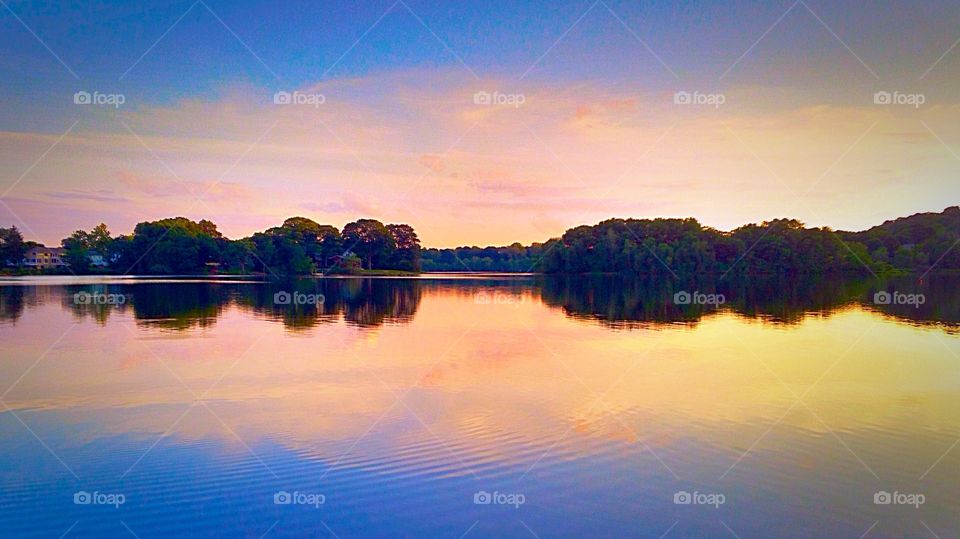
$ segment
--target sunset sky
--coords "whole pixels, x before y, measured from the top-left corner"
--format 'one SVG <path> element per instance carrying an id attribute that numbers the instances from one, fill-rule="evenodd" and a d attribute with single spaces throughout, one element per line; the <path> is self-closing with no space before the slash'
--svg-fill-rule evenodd
<path id="1" fill-rule="evenodd" d="M 955 2 L 898 2 L 883 6 L 850 1 L 738 2 L 723 6 L 697 2 L 560 1 L 497 3 L 397 0 L 362 2 L 348 8 L 325 2 L 176 1 L 106 2 L 77 10 L 54 3 L 5 0 L 0 11 L 0 226 L 17 225 L 27 238 L 53 245 L 74 230 L 106 222 L 114 233 L 129 233 L 137 222 L 178 215 L 212 220 L 230 237 L 245 236 L 299 214 L 337 227 L 361 217 L 413 224 L 426 247 L 541 242 L 574 226 L 613 217 L 696 217 L 704 224 L 724 229 L 778 217 L 795 217 L 810 225 L 856 230 L 919 211 L 939 211 L 960 202 L 960 9 Z M 121 106 L 74 103 L 79 91 L 123 95 Z M 324 96 L 319 104 L 274 104 L 277 91 Z M 719 106 L 674 103 L 678 90 L 721 99 Z M 477 104 L 476 92 L 504 93 L 512 104 Z M 887 92 L 922 104 L 875 104 L 875 92 Z"/>

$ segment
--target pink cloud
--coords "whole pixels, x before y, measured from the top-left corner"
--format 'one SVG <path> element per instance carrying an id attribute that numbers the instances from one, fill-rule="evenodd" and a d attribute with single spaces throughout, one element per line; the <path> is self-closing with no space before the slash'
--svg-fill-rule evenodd
<path id="1" fill-rule="evenodd" d="M 136 137 L 119 124 L 79 125 L 16 186 L 6 201 L 47 236 L 58 238 L 89 221 L 105 220 L 117 231 L 127 232 L 136 221 L 183 213 L 212 219 L 232 235 L 245 235 L 305 211 L 318 221 L 337 223 L 363 216 L 423 223 L 422 239 L 430 245 L 544 240 L 544 228 L 562 229 L 613 214 L 696 216 L 706 223 L 725 228 L 771 216 L 790 215 L 810 223 L 852 228 L 871 223 L 878 211 L 891 217 L 905 213 L 906 206 L 932 209 L 955 194 L 947 180 L 956 162 L 935 137 L 924 135 L 916 119 L 923 118 L 949 144 L 960 140 L 960 108 L 942 107 L 910 116 L 870 105 L 837 107 L 747 87 L 726 89 L 726 107 L 707 111 L 674 106 L 670 94 L 613 95 L 588 81 L 566 86 L 524 82 L 525 103 L 519 107 L 476 105 L 471 97 L 478 90 L 514 91 L 511 84 L 494 80 L 477 81 L 453 72 L 413 70 L 323 82 L 300 89 L 324 93 L 327 101 L 320 107 L 274 106 L 271 89 L 240 87 L 215 100 L 188 99 L 167 107 L 132 107 L 119 113 Z M 58 134 L 0 132 L 0 168 L 10 184 L 57 140 Z M 845 153 L 874 121 L 878 129 Z"/>

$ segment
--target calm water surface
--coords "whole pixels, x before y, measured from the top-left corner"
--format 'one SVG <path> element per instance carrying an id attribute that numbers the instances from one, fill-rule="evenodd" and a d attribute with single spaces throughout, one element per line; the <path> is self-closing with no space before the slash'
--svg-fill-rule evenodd
<path id="1" fill-rule="evenodd" d="M 269 283 L 241 280 L 114 279 L 2 281 L 0 294 L 0 537 L 543 537 L 960 537 L 960 278 L 875 281 L 769 279 L 718 283 L 669 283 L 609 278 L 542 279 L 451 276 L 443 279 L 340 279 Z M 727 301 L 718 309 L 673 303 L 677 290 L 722 293 Z M 876 305 L 875 292 L 924 293 L 923 305 Z M 90 297 L 122 299 L 122 305 L 91 305 Z M 275 303 L 277 293 L 291 293 L 291 305 Z"/>

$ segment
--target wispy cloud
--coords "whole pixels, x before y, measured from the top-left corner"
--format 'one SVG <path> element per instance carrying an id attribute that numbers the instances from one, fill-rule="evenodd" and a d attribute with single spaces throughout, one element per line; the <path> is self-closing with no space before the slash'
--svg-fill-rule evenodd
<path id="1" fill-rule="evenodd" d="M 727 87 L 723 107 L 677 106 L 670 92 L 611 93 L 609 86 L 584 80 L 576 85 L 475 79 L 457 71 L 403 70 L 285 89 L 324 96 L 322 105 L 274 105 L 273 90 L 247 86 L 231 88 L 218 99 L 187 99 L 166 107 L 130 107 L 93 124 L 82 123 L 15 188 L 7 202 L 19 213 L 42 215 L 41 207 L 79 215 L 97 211 L 117 220 L 112 228 L 126 232 L 138 221 L 180 213 L 204 193 L 193 214 L 214 219 L 226 233 L 240 236 L 298 213 L 338 225 L 362 215 L 413 223 L 427 244 L 442 245 L 540 241 L 569 227 L 614 215 L 696 216 L 709 225 L 727 228 L 746 222 L 787 215 L 839 228 L 858 228 L 888 217 L 936 207 L 950 194 L 945 179 L 956 162 L 917 121 L 925 117 L 945 141 L 960 141 L 960 108 L 949 103 L 921 110 L 876 107 L 869 92 L 853 104 L 841 106 L 789 92 L 760 92 L 756 86 Z M 52 134 L 0 132 L 0 155 L 7 177 L 17 177 L 51 142 Z M 77 227 L 38 217 L 32 225 L 49 242 Z M 476 93 L 522 94 L 523 100 L 481 103 Z M 827 171 L 805 199 L 796 196 Z M 845 153 L 873 122 L 879 126 Z M 557 228 L 545 232 L 543 222 Z"/>

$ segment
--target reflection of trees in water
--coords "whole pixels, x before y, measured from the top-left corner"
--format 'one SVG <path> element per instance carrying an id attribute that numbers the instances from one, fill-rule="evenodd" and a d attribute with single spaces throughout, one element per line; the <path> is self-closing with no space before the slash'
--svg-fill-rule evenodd
<path id="1" fill-rule="evenodd" d="M 12 286 L 0 286 L 0 322 L 7 323 L 16 323 L 22 315 L 27 306 L 34 307 L 42 303 L 42 299 L 38 295 L 37 291 L 34 287 Z"/>
<path id="2" fill-rule="evenodd" d="M 939 274 L 926 276 L 921 282 L 915 277 L 904 277 L 887 280 L 881 283 L 872 281 L 865 303 L 872 309 L 882 313 L 886 316 L 917 325 L 944 325 L 949 333 L 960 332 L 960 275 Z M 873 299 L 876 292 L 883 292 L 903 294 L 923 294 L 924 301 L 920 304 L 874 304 Z"/>
<path id="3" fill-rule="evenodd" d="M 275 294 L 282 292 L 306 294 L 322 294 L 322 285 L 318 284 L 314 285 L 306 280 L 301 280 L 280 284 L 273 284 L 253 285 L 246 287 L 241 287 L 235 297 L 236 304 L 246 311 L 256 313 L 271 320 L 280 321 L 288 328 L 293 330 L 311 328 L 321 324 L 335 322 L 338 318 L 338 314 L 325 302 L 317 304 L 294 304 L 284 305 L 275 303 Z"/>
<path id="4" fill-rule="evenodd" d="M 295 279 L 251 287 L 242 287 L 238 303 L 259 314 L 282 321 L 289 329 L 306 329 L 325 323 L 337 322 L 341 317 L 349 324 L 366 328 L 378 327 L 384 324 L 402 324 L 412 320 L 421 299 L 420 283 L 416 280 L 380 279 Z M 287 293 L 290 299 L 289 304 L 279 304 L 274 300 L 277 293 Z M 310 297 L 317 298 L 322 296 L 322 300 L 316 301 L 297 302 L 296 298 Z"/>
<path id="5" fill-rule="evenodd" d="M 727 306 L 739 314 L 752 318 L 761 318 L 770 322 L 788 324 L 798 323 L 808 314 L 828 315 L 838 309 L 856 303 L 866 292 L 870 281 L 859 278 L 850 278 L 839 275 L 830 276 L 818 275 L 790 276 L 786 275 L 756 276 L 731 276 L 729 281 L 721 280 L 717 286 L 727 299 Z"/>
<path id="6" fill-rule="evenodd" d="M 960 326 L 960 275 L 936 275 L 919 282 L 914 276 L 882 280 L 826 275 L 797 277 L 785 276 L 748 277 L 731 275 L 728 279 L 687 279 L 590 275 L 586 276 L 547 276 L 524 279 L 460 279 L 455 281 L 403 279 L 303 279 L 266 283 L 148 283 L 113 285 L 27 286 L 0 286 L 0 322 L 16 322 L 27 309 L 54 301 L 80 319 L 90 318 L 103 325 L 113 313 L 131 313 L 137 323 L 176 331 L 211 326 L 230 304 L 298 330 L 341 321 L 362 328 L 374 328 L 386 324 L 405 324 L 413 320 L 425 289 L 479 303 L 510 304 L 538 297 L 548 306 L 561 309 L 570 317 L 593 320 L 610 327 L 625 328 L 677 323 L 692 324 L 720 310 L 781 324 L 795 324 L 809 314 L 827 315 L 846 306 L 855 304 L 911 324 L 940 324 L 955 332 Z M 682 291 L 724 295 L 725 303 L 718 309 L 711 305 L 676 304 L 673 294 Z M 925 295 L 922 304 L 874 304 L 873 297 L 879 291 Z M 79 292 L 124 295 L 126 301 L 120 305 L 76 303 L 74 295 Z M 275 295 L 280 292 L 324 298 L 314 303 L 276 304 Z"/>
<path id="7" fill-rule="evenodd" d="M 12 286 L 0 285 L 0 323 L 16 323 L 22 316 L 26 309 L 36 308 L 51 302 L 60 302 L 63 295 L 62 287 L 13 286 Z"/>
<path id="8" fill-rule="evenodd" d="M 229 296 L 229 290 L 224 286 L 214 283 L 179 283 L 175 285 L 165 284 L 153 284 L 131 285 L 125 284 L 103 285 L 71 285 L 60 287 L 28 287 L 40 290 L 45 289 L 56 295 L 63 306 L 79 319 L 91 318 L 103 326 L 112 314 L 123 314 L 131 312 L 137 323 L 166 329 L 177 330 L 210 326 L 215 322 Z M 86 298 L 111 296 L 111 302 L 78 300 L 77 294 L 87 294 Z M 121 303 L 114 302 L 118 297 L 122 298 Z"/>
<path id="9" fill-rule="evenodd" d="M 24 302 L 24 287 L 15 286 L 9 287 L 0 287 L 0 322 L 9 323 L 16 323 L 22 315 L 25 307 Z"/>
<path id="10" fill-rule="evenodd" d="M 642 322 L 660 321 L 691 322 L 701 317 L 701 307 L 697 306 L 681 309 L 673 304 L 672 295 L 682 289 L 674 290 L 672 283 L 658 278 L 630 278 L 601 275 L 544 277 L 539 280 L 543 302 L 550 306 L 561 308 L 570 317 L 598 320 L 605 325 L 621 328 L 646 325 Z M 703 292 L 709 291 L 704 287 Z"/>
<path id="11" fill-rule="evenodd" d="M 69 286 L 63 287 L 63 293 L 60 301 L 65 310 L 70 310 L 79 321 L 90 317 L 100 325 L 105 325 L 112 313 L 123 313 L 130 309 L 128 292 L 119 290 L 124 287 L 105 285 L 97 285 L 93 286 Z M 78 294 L 84 294 L 90 299 L 94 294 L 104 296 L 109 295 L 122 295 L 124 299 L 121 304 L 112 304 L 90 301 L 78 301 Z"/>
<path id="12" fill-rule="evenodd" d="M 799 322 L 808 314 L 827 315 L 848 305 L 860 304 L 910 323 L 960 326 L 960 277 L 943 275 L 928 279 L 921 283 L 911 276 L 881 280 L 846 276 L 813 275 L 805 276 L 731 276 L 727 279 L 705 278 L 686 279 L 594 275 L 544 277 L 537 280 L 545 304 L 561 308 L 571 317 L 595 320 L 605 325 L 619 328 L 642 327 L 664 323 L 695 323 L 705 316 L 725 310 L 775 323 L 790 324 Z M 926 302 L 918 307 L 901 305 L 874 305 L 873 294 L 880 290 L 925 294 Z M 706 294 L 722 294 L 725 301 L 719 308 L 711 305 L 677 304 L 673 295 L 682 291 Z"/>
<path id="13" fill-rule="evenodd" d="M 136 321 L 139 325 L 148 325 L 170 330 L 183 330 L 198 327 L 205 328 L 213 325 L 231 296 L 233 286 L 216 283 L 178 283 L 135 286 L 128 287 Z"/>
<path id="14" fill-rule="evenodd" d="M 375 327 L 385 324 L 401 324 L 411 322 L 421 299 L 421 284 L 414 280 L 385 280 L 371 279 L 357 280 L 351 279 L 345 281 L 340 289 L 349 292 L 336 299 L 343 304 L 344 317 L 347 321 L 361 327 Z"/>
<path id="15" fill-rule="evenodd" d="M 227 307 L 233 305 L 283 323 L 290 329 L 304 329 L 344 319 L 348 324 L 366 328 L 378 327 L 384 324 L 399 324 L 411 322 L 421 299 L 420 282 L 413 280 L 357 279 L 299 279 L 272 283 L 149 283 L 110 285 L 32 286 L 0 287 L 0 321 L 17 321 L 27 307 L 55 301 L 79 319 L 91 318 L 103 326 L 112 315 L 131 311 L 137 324 L 171 330 L 181 330 L 212 326 Z M 75 301 L 77 293 L 123 295 L 124 303 L 114 304 Z M 322 297 L 322 301 L 306 304 L 292 301 L 288 304 L 277 304 L 275 294 L 285 292 L 291 295 Z"/>

